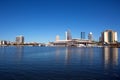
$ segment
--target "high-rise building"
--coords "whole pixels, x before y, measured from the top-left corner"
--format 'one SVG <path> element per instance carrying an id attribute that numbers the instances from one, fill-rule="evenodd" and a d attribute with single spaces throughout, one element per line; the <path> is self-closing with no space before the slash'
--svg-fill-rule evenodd
<path id="1" fill-rule="evenodd" d="M 81 38 L 82 40 L 85 39 L 85 32 L 81 32 Z"/>
<path id="2" fill-rule="evenodd" d="M 112 30 L 107 30 L 103 32 L 102 33 L 102 37 L 101 38 L 102 42 L 109 43 L 114 43 L 118 41 L 117 36 L 117 32 L 116 32 Z"/>
<path id="3" fill-rule="evenodd" d="M 59 35 L 56 36 L 56 41 L 59 41 L 60 39 Z"/>
<path id="4" fill-rule="evenodd" d="M 88 35 L 88 40 L 92 41 L 93 39 L 93 35 L 91 31 Z"/>
<path id="5" fill-rule="evenodd" d="M 72 38 L 70 30 L 69 30 L 65 32 L 66 36 L 66 40 L 72 40 Z"/>
<path id="6" fill-rule="evenodd" d="M 7 41 L 6 40 L 2 40 L 1 42 L 0 40 L 0 45 L 7 45 Z"/>
<path id="7" fill-rule="evenodd" d="M 19 44 L 24 44 L 24 36 L 17 36 L 16 39 L 16 43 Z"/>

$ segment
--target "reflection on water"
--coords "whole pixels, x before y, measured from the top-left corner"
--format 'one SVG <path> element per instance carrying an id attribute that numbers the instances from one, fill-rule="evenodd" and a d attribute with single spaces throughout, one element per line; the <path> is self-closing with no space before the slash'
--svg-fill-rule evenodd
<path id="1" fill-rule="evenodd" d="M 58 48 L 56 48 L 56 62 L 58 63 L 59 62 L 60 54 L 60 49 Z"/>
<path id="2" fill-rule="evenodd" d="M 65 57 L 64 62 L 65 60 L 65 64 L 69 64 L 73 63 L 71 62 L 74 58 L 74 62 L 75 60 L 78 61 L 78 59 L 80 64 L 85 64 L 94 65 L 96 62 L 100 64 L 102 62 L 106 68 L 109 66 L 117 66 L 118 64 L 118 55 L 119 51 L 118 53 L 118 48 L 111 48 L 107 47 L 101 48 L 75 48 L 68 47 L 64 48 L 56 48 L 56 57 L 55 57 L 57 62 L 59 63 L 60 57 L 60 56 L 64 56 Z M 63 53 L 65 53 L 64 55 L 60 55 Z"/>
<path id="3" fill-rule="evenodd" d="M 113 66 L 117 66 L 119 62 L 118 63 L 119 54 L 118 56 L 119 51 L 118 53 L 119 49 L 118 51 L 119 48 L 111 48 L 107 47 L 96 49 L 98 48 L 75 48 L 69 47 L 61 48 L 57 47 L 56 49 L 55 47 L 55 61 L 58 63 L 64 60 L 64 63 L 67 64 L 71 64 L 71 61 L 75 60 L 81 64 L 89 64 L 93 65 L 96 61 L 102 62 L 103 60 L 103 63 L 106 68 L 110 66 L 110 65 Z M 18 47 L 0 47 L 0 60 L 12 60 L 17 62 L 21 61 L 26 53 L 24 53 L 24 47 L 20 46 L 16 46 Z M 97 50 L 99 51 L 96 51 Z"/>
<path id="4" fill-rule="evenodd" d="M 77 60 L 78 60 L 82 63 L 84 64 L 84 63 L 86 59 L 88 63 L 92 64 L 94 56 L 94 54 L 93 50 L 94 52 L 93 48 L 74 48 L 69 47 L 65 48 L 65 63 L 68 64 L 69 64 L 72 59 Z"/>
<path id="5" fill-rule="evenodd" d="M 77 47 L 22 47 L 18 46 L 16 47 L 0 47 L 0 80 L 119 80 L 120 78 L 120 61 L 119 56 L 120 58 L 119 51 L 120 49 L 118 48 L 106 48 L 108 47 L 102 48 L 95 48 L 89 47 L 91 48 Z"/>
<path id="6" fill-rule="evenodd" d="M 6 52 L 6 48 L 4 47 L 0 47 L 0 60 L 4 59 L 5 56 L 4 56 Z"/>
<path id="7" fill-rule="evenodd" d="M 24 47 L 22 46 L 17 46 L 16 49 L 15 57 L 16 61 L 21 61 L 24 53 Z"/>
<path id="8" fill-rule="evenodd" d="M 69 64 L 71 55 L 71 48 L 69 47 L 67 47 L 65 53 L 65 63 L 68 64 Z"/>
<path id="9" fill-rule="evenodd" d="M 12 62 L 16 61 L 15 62 L 21 61 L 24 53 L 24 47 L 20 46 L 16 46 L 18 47 L 0 47 L 0 60 L 5 61 L 14 61 Z"/>
<path id="10" fill-rule="evenodd" d="M 106 69 L 109 65 L 116 66 L 118 65 L 118 48 L 111 48 L 105 47 L 104 50 L 104 57 L 103 55 L 104 59 L 104 62 Z"/>

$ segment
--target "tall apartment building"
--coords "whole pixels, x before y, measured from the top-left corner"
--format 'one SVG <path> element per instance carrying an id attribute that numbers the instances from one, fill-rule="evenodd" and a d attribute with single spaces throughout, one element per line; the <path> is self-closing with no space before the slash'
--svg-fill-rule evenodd
<path id="1" fill-rule="evenodd" d="M 16 43 L 19 44 L 24 44 L 24 36 L 17 36 L 16 39 Z"/>
<path id="2" fill-rule="evenodd" d="M 112 30 L 107 30 L 103 32 L 102 33 L 101 38 L 102 42 L 109 43 L 116 43 L 118 41 L 117 32 L 116 32 Z"/>

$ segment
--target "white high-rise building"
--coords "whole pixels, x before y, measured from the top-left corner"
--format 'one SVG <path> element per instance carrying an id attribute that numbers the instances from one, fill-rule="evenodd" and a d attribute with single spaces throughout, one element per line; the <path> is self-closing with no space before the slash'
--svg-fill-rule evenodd
<path id="1" fill-rule="evenodd" d="M 103 32 L 102 33 L 102 38 L 101 36 L 102 40 L 101 38 L 102 42 L 109 43 L 114 43 L 118 41 L 117 32 L 116 32 L 112 30 L 107 30 Z"/>
<path id="2" fill-rule="evenodd" d="M 115 32 L 115 41 L 118 41 L 117 32 Z"/>
<path id="3" fill-rule="evenodd" d="M 65 32 L 66 38 L 66 40 L 72 40 L 72 38 L 70 30 L 69 30 Z"/>
<path id="4" fill-rule="evenodd" d="M 66 30 L 65 35 L 66 39 L 64 40 L 67 40 L 67 32 Z"/>

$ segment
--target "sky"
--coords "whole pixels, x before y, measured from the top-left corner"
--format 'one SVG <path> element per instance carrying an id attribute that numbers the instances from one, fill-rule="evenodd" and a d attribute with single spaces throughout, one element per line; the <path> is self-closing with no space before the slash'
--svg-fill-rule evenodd
<path id="1" fill-rule="evenodd" d="M 91 32 L 93 33 L 94 39 L 98 41 L 101 34 L 101 32 L 105 31 L 107 29 L 111 29 L 118 32 L 118 38 L 120 42 L 120 1 L 118 0 L 0 0 L 0 40 L 15 41 L 15 37 L 21 35 L 23 35 L 25 38 L 25 42 L 43 42 L 43 43 L 55 41 L 55 40 L 56 35 L 59 35 L 61 40 L 65 39 L 65 31 L 69 29 L 70 29 L 72 37 L 73 38 L 80 38 L 80 32 L 85 32 L 86 38 L 87 40 L 88 33 Z"/>

